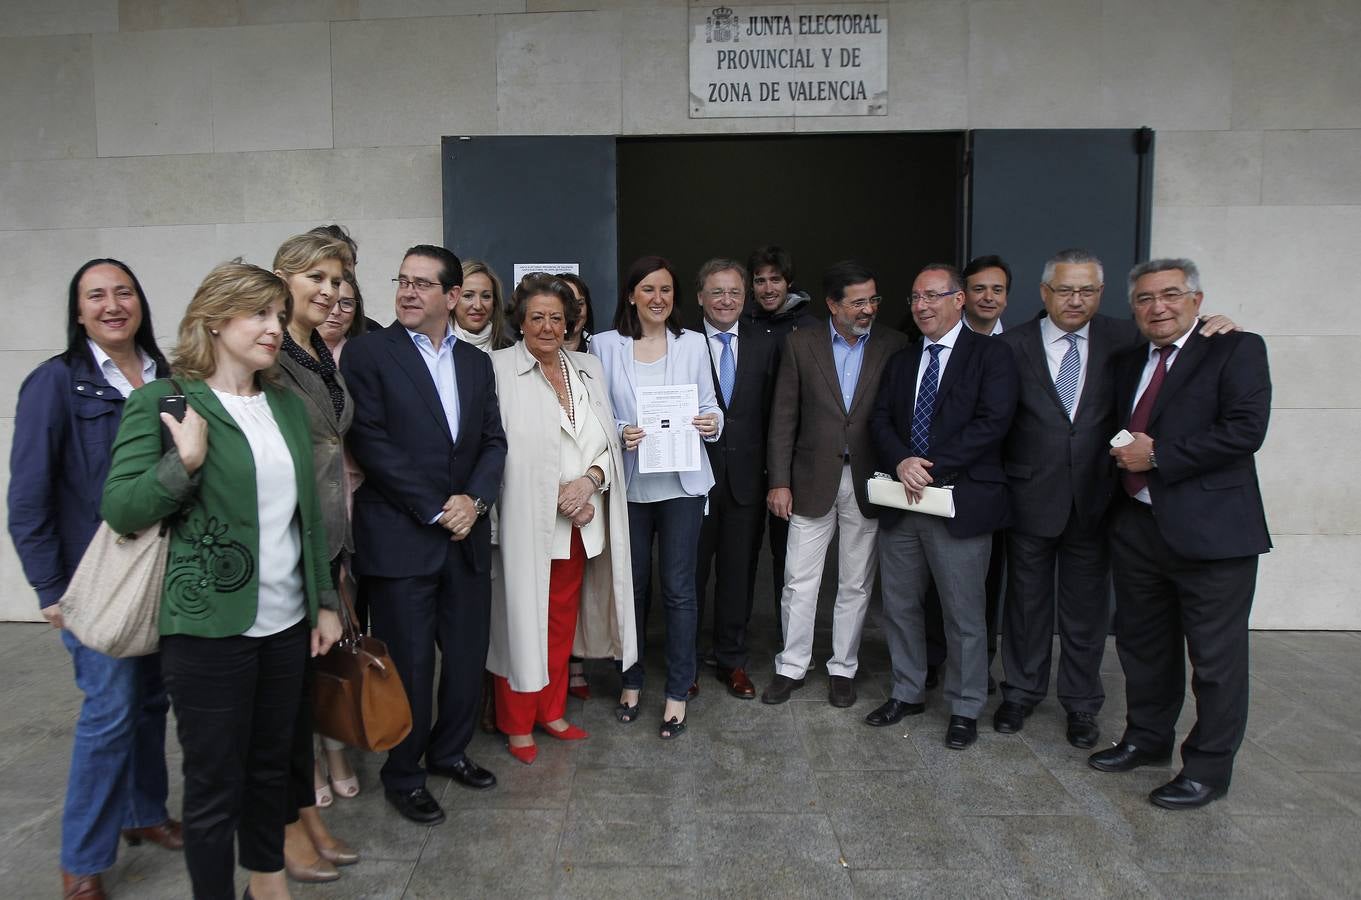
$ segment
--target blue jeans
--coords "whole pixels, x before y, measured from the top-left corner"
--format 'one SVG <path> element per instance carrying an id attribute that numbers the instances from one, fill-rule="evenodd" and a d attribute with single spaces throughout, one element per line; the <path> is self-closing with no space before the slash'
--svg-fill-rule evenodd
<path id="1" fill-rule="evenodd" d="M 685 701 L 696 674 L 695 643 L 697 624 L 697 607 L 695 577 L 698 544 L 706 497 L 684 497 L 663 501 L 628 504 L 632 571 L 637 632 L 638 662 L 623 672 L 623 688 L 640 691 L 644 684 L 643 658 L 647 617 L 650 604 L 652 541 L 655 533 L 659 546 L 659 578 L 666 616 L 666 697 L 672 700 Z"/>
<path id="2" fill-rule="evenodd" d="M 72 658 L 77 685 L 85 696 L 76 726 L 62 824 L 61 867 L 75 876 L 103 873 L 114 865 L 121 829 L 155 826 L 168 820 L 166 804 L 168 780 L 165 758 L 166 713 L 170 705 L 161 678 L 159 654 L 120 660 L 84 647 L 68 630 L 60 635 Z"/>

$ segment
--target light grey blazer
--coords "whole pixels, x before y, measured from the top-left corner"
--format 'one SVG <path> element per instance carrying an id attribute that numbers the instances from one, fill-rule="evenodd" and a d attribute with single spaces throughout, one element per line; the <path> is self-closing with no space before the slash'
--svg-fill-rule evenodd
<path id="1" fill-rule="evenodd" d="M 716 413 L 719 418 L 719 429 L 708 441 L 717 440 L 722 431 L 723 413 L 717 401 L 711 362 L 706 339 L 699 333 L 687 329 L 675 336 L 668 328 L 665 372 L 667 385 L 697 384 L 698 388 L 698 408 L 700 414 Z M 632 337 L 611 330 L 593 336 L 589 351 L 601 360 L 618 429 L 638 421 Z M 683 489 L 691 496 L 707 496 L 714 480 L 707 453 L 701 453 L 699 470 L 678 473 Z M 626 484 L 631 482 L 637 472 L 637 450 L 623 452 Z"/>

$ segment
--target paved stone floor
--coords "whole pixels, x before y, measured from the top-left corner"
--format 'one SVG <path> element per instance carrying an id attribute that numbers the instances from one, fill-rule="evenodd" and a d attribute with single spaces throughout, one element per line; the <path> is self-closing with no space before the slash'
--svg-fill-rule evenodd
<path id="1" fill-rule="evenodd" d="M 589 741 L 565 746 L 542 738 L 540 760 L 528 768 L 511 759 L 498 741 L 479 733 L 470 752 L 501 779 L 497 789 L 479 794 L 433 777 L 429 786 L 449 812 L 446 824 L 429 830 L 408 823 L 383 804 L 374 757 L 360 759 L 363 792 L 326 813 L 333 830 L 361 848 L 366 859 L 331 886 L 294 886 L 295 897 L 683 897 L 1361 897 L 1361 708 L 1356 701 L 1361 664 L 1361 635 L 1350 633 L 1255 633 L 1253 638 L 1251 719 L 1230 796 L 1201 811 L 1171 814 L 1152 807 L 1144 796 L 1174 771 L 1148 768 L 1121 776 L 1095 773 L 1064 739 L 1062 710 L 1052 701 L 1041 705 L 1020 735 L 996 735 L 985 722 L 974 748 L 952 752 L 941 743 L 947 717 L 935 693 L 927 714 L 881 730 L 860 721 L 886 695 L 888 661 L 882 635 L 870 624 L 863 649 L 858 704 L 848 710 L 830 708 L 820 671 L 783 707 L 731 698 L 705 669 L 686 735 L 671 744 L 658 740 L 659 693 L 644 695 L 645 718 L 626 727 L 610 714 L 618 682 L 609 665 L 592 665 L 593 699 L 570 702 L 569 717 L 592 732 Z M 0 897 L 56 898 L 60 812 L 78 695 L 58 636 L 44 625 L 0 625 Z M 123 851 L 107 882 L 117 898 L 175 898 L 188 896 L 181 857 L 145 846 Z M 1106 655 L 1103 739 L 1118 737 L 1123 717 L 1122 681 L 1113 646 Z M 753 672 L 760 687 L 768 680 L 775 641 L 771 617 L 757 615 Z M 816 654 L 824 659 L 830 636 L 820 629 Z M 180 759 L 172 737 L 168 751 L 175 772 Z"/>

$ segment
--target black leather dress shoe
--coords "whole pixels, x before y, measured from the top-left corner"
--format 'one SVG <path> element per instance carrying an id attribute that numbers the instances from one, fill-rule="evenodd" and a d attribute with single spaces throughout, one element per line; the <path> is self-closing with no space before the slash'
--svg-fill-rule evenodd
<path id="1" fill-rule="evenodd" d="M 947 729 L 945 741 L 947 747 L 958 750 L 964 749 L 976 741 L 977 737 L 977 719 L 962 716 L 952 715 Z"/>
<path id="2" fill-rule="evenodd" d="M 879 727 L 889 726 L 901 721 L 904 717 L 923 713 L 925 709 L 925 703 L 909 703 L 894 699 L 890 699 L 868 714 L 865 718 L 866 723 L 872 726 Z"/>
<path id="3" fill-rule="evenodd" d="M 1020 732 L 1024 726 L 1024 721 L 1031 713 L 1033 708 L 1018 702 L 1010 701 L 1004 701 L 995 711 L 993 721 L 994 732 L 1009 734 Z"/>
<path id="4" fill-rule="evenodd" d="M 1149 796 L 1150 801 L 1157 806 L 1170 810 L 1191 809 L 1202 807 L 1215 800 L 1226 795 L 1228 789 L 1199 783 L 1179 774 L 1172 781 L 1152 791 Z"/>
<path id="5" fill-rule="evenodd" d="M 1089 756 L 1088 762 L 1091 767 L 1100 771 L 1116 773 L 1127 772 L 1139 767 L 1149 765 L 1165 765 L 1171 762 L 1171 752 L 1158 753 L 1145 751 L 1129 743 L 1120 743 L 1106 750 L 1100 751 Z"/>
<path id="6" fill-rule="evenodd" d="M 493 787 L 497 784 L 494 774 L 478 765 L 466 756 L 456 762 L 447 766 L 435 765 L 427 765 L 427 773 L 450 778 L 468 788 L 481 790 Z"/>
<path id="7" fill-rule="evenodd" d="M 385 790 L 386 799 L 403 817 L 418 824 L 427 825 L 435 825 L 445 821 L 445 813 L 435 799 L 424 786 L 406 791 L 389 789 Z"/>
<path id="8" fill-rule="evenodd" d="M 848 708 L 855 704 L 857 697 L 856 691 L 852 677 L 831 675 L 829 679 L 828 700 L 832 706 L 840 708 Z"/>
<path id="9" fill-rule="evenodd" d="M 940 685 L 940 666 L 928 665 L 926 671 L 924 686 L 926 690 L 934 689 Z"/>
<path id="10" fill-rule="evenodd" d="M 1067 716 L 1067 740 L 1072 746 L 1082 749 L 1091 749 L 1099 738 L 1100 730 L 1093 714 L 1082 712 L 1069 712 Z"/>
<path id="11" fill-rule="evenodd" d="M 767 704 L 780 704 L 789 700 L 792 691 L 802 687 L 805 682 L 805 678 L 793 679 L 782 675 L 776 674 L 761 696 L 761 702 Z"/>

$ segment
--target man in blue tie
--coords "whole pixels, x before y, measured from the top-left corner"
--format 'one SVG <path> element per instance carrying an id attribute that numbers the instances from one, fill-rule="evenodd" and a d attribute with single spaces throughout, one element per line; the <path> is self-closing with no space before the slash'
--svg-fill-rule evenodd
<path id="1" fill-rule="evenodd" d="M 711 568 L 713 573 L 713 648 L 719 678 L 735 698 L 753 699 L 756 691 L 747 673 L 748 657 L 747 629 L 752 609 L 757 560 L 766 516 L 766 438 L 777 363 L 777 339 L 760 328 L 739 319 L 743 309 L 746 273 L 737 261 L 718 258 L 704 262 L 697 277 L 698 301 L 704 316 L 703 330 L 708 342 L 716 391 L 724 416 L 725 428 L 717 440 L 704 444 L 716 482 L 709 492 L 709 508 L 701 529 L 696 577 L 700 632 L 704 625 L 705 601 Z"/>
<path id="2" fill-rule="evenodd" d="M 958 270 L 948 264 L 933 264 L 923 268 L 912 283 L 911 312 L 923 339 L 894 355 L 885 367 L 869 427 L 883 470 L 896 474 L 909 500 L 919 499 L 927 486 L 952 489 L 956 515 L 951 519 L 887 507 L 880 510 L 878 539 L 885 629 L 892 662 L 891 698 L 865 718 L 869 725 L 883 726 L 923 711 L 927 658 L 923 604 L 929 582 L 934 578 L 943 609 L 948 650 L 943 688 L 951 713 L 945 744 L 963 750 L 977 739 L 976 722 L 986 703 L 987 673 L 985 582 L 994 531 L 1008 525 L 1008 503 L 1000 450 L 1014 413 L 1017 395 L 1015 362 L 1008 348 L 962 326 L 963 280 Z"/>

